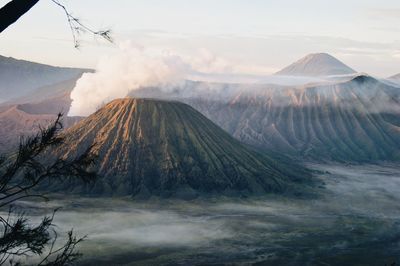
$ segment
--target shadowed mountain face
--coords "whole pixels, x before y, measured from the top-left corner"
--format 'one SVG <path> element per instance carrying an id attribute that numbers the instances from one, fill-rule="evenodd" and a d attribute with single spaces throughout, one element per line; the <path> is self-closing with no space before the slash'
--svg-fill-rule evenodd
<path id="1" fill-rule="evenodd" d="M 305 76 L 316 77 L 320 76 L 343 75 L 353 74 L 357 72 L 352 69 L 337 59 L 328 54 L 324 53 L 318 53 L 316 54 L 311 54 L 304 57 L 299 60 L 276 73 L 276 75 L 293 76 Z"/>
<path id="2" fill-rule="evenodd" d="M 10 58 L 0 56 L 0 103 L 33 93 L 36 89 L 65 81 L 80 78 L 78 77 L 88 70 L 56 67 Z"/>
<path id="3" fill-rule="evenodd" d="M 103 177 L 87 192 L 97 194 L 130 195 L 147 197 L 151 195 L 170 197 L 191 197 L 200 194 L 226 194 L 230 195 L 241 194 L 246 195 L 255 194 L 260 195 L 270 192 L 283 193 L 295 191 L 297 186 L 309 182 L 309 173 L 301 167 L 289 164 L 282 167 L 279 162 L 258 153 L 244 146 L 197 111 L 184 103 L 137 99 L 119 99 L 108 104 L 94 114 L 83 120 L 65 132 L 67 142 L 55 153 L 71 158 L 80 154 L 93 144 L 93 152 L 98 155 L 96 170 Z"/>
<path id="4" fill-rule="evenodd" d="M 273 150 L 288 154 L 297 155 L 311 159 L 321 159 L 358 162 L 380 160 L 399 160 L 400 140 L 400 93 L 399 89 L 384 84 L 368 76 L 359 76 L 345 82 L 316 86 L 312 85 L 301 87 L 275 87 L 267 85 L 254 86 L 249 85 L 244 88 L 236 85 L 217 85 L 218 89 L 206 89 L 206 84 L 191 84 L 182 93 L 178 90 L 171 93 L 164 93 L 164 98 L 179 99 L 189 104 L 201 112 L 236 138 L 246 143 L 265 150 Z M 150 94 L 162 96 L 160 91 L 151 93 L 151 89 L 137 91 L 133 95 L 137 97 L 145 97 Z M 209 87 L 215 86 L 209 83 Z"/>

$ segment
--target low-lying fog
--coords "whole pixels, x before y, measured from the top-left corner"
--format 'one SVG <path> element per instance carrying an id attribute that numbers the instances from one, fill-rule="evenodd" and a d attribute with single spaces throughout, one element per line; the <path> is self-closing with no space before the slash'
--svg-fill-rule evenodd
<path id="1" fill-rule="evenodd" d="M 73 228 L 79 235 L 88 235 L 88 239 L 79 246 L 84 255 L 80 263 L 84 265 L 112 265 L 121 264 L 148 265 L 200 265 L 237 263 L 263 265 L 385 265 L 400 260 L 400 168 L 390 165 L 379 166 L 375 165 L 352 166 L 334 165 L 310 165 L 321 172 L 317 175 L 326 183 L 320 199 L 300 200 L 277 198 L 269 198 L 253 200 L 233 200 L 225 199 L 189 202 L 168 200 L 138 203 L 127 199 L 84 199 L 72 198 L 51 201 L 45 207 L 26 203 L 27 212 L 42 213 L 43 208 L 48 211 L 58 206 L 64 207 L 56 216 L 55 221 L 60 232 Z"/>

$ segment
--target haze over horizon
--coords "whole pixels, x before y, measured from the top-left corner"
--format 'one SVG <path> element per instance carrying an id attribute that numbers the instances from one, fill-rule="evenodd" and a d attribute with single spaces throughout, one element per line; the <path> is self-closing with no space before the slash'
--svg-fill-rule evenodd
<path id="1" fill-rule="evenodd" d="M 355 0 L 350 2 L 342 0 L 333 2 L 310 0 L 301 2 L 288 0 L 277 3 L 266 3 L 262 1 L 223 1 L 214 2 L 204 1 L 188 4 L 184 1 L 135 1 L 121 0 L 116 4 L 111 5 L 104 0 L 91 0 L 83 1 L 72 0 L 65 3 L 74 14 L 95 28 L 112 28 L 116 44 L 128 40 L 136 45 L 157 53 L 161 51 L 175 53 L 185 57 L 200 57 L 212 60 L 225 72 L 236 74 L 269 75 L 283 68 L 309 53 L 325 52 L 334 56 L 356 70 L 380 77 L 387 77 L 400 72 L 400 40 L 398 36 L 400 17 L 400 3 L 394 0 L 382 1 L 371 0 L 365 1 Z M 68 26 L 64 16 L 56 6 L 49 1 L 42 1 L 18 22 L 3 33 L 0 55 L 54 65 L 90 68 L 95 68 L 101 56 L 115 53 L 115 45 L 107 44 L 89 37 L 82 37 L 83 44 L 81 50 L 74 49 Z M 0 7 L 8 1 L 0 0 Z"/>

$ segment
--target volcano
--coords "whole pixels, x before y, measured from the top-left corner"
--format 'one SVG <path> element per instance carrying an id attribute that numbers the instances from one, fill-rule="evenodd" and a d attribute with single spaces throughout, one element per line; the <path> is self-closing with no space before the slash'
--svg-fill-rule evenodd
<path id="1" fill-rule="evenodd" d="M 115 100 L 69 129 L 65 133 L 66 143 L 54 152 L 67 158 L 73 158 L 92 146 L 92 152 L 98 156 L 96 170 L 100 177 L 93 187 L 78 189 L 82 193 L 101 195 L 130 195 L 140 197 L 160 196 L 165 197 L 194 197 L 205 194 L 230 195 L 262 195 L 266 193 L 289 193 L 299 191 L 302 185 L 311 183 L 311 175 L 305 168 L 291 163 L 285 164 L 266 155 L 261 154 L 242 144 L 190 106 L 182 103 L 158 100 L 126 98 Z"/>
<path id="2" fill-rule="evenodd" d="M 332 56 L 326 53 L 316 53 L 314 54 L 310 54 L 304 57 L 292 64 L 286 67 L 280 71 L 276 73 L 276 75 L 291 76 L 301 76 L 318 77 L 322 76 L 345 75 L 354 74 L 357 72 L 339 60 Z"/>

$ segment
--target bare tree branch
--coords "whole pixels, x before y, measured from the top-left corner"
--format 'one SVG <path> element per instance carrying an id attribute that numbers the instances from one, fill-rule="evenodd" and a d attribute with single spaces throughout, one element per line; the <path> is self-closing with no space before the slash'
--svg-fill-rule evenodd
<path id="1" fill-rule="evenodd" d="M 59 6 L 64 12 L 67 18 L 68 23 L 71 30 L 72 35 L 75 48 L 79 48 L 80 46 L 78 35 L 83 32 L 83 33 L 88 32 L 95 36 L 99 36 L 112 43 L 114 41 L 113 40 L 111 36 L 111 30 L 100 30 L 96 31 L 83 24 L 79 19 L 71 14 L 66 7 L 57 0 L 52 0 L 55 4 Z"/>
<path id="2" fill-rule="evenodd" d="M 27 12 L 35 5 L 37 4 L 39 0 L 13 0 L 8 3 L 3 7 L 0 10 L 0 33 L 4 31 L 7 28 L 14 23 Z"/>
<path id="3" fill-rule="evenodd" d="M 0 210 L 22 199 L 35 197 L 41 199 L 48 200 L 46 196 L 34 190 L 38 186 L 45 180 L 54 181 L 62 181 L 68 178 L 76 178 L 87 184 L 95 180 L 96 175 L 88 170 L 94 162 L 94 157 L 91 153 L 91 147 L 81 155 L 70 161 L 59 158 L 46 159 L 49 149 L 56 147 L 64 142 L 64 137 L 61 132 L 62 126 L 61 119 L 63 114 L 59 114 L 57 118 L 49 127 L 40 129 L 40 133 L 32 137 L 21 140 L 18 152 L 14 155 L 7 157 L 0 157 Z M 45 266 L 54 265 L 69 265 L 81 255 L 74 250 L 76 246 L 86 238 L 79 238 L 74 235 L 72 230 L 68 232 L 68 238 L 65 244 L 55 250 L 55 244 L 58 236 L 56 231 L 52 229 L 54 216 L 57 210 L 50 216 L 45 216 L 38 225 L 31 225 L 29 220 L 24 213 L 18 213 L 10 206 L 7 217 L 0 217 L 0 265 L 7 263 L 11 265 L 20 265 L 21 258 L 34 255 L 42 256 L 49 244 L 50 248 L 39 265 Z"/>
<path id="4" fill-rule="evenodd" d="M 94 36 L 98 36 L 104 39 L 109 42 L 113 42 L 111 35 L 111 30 L 94 30 L 81 22 L 77 17 L 73 16 L 71 12 L 58 0 L 50 0 L 62 9 L 67 19 L 68 24 L 70 28 L 75 48 L 79 48 L 80 44 L 78 36 L 82 33 L 89 33 Z M 34 6 L 40 1 L 38 0 L 12 0 L 0 9 L 0 33 L 8 27 L 14 23 Z"/>

